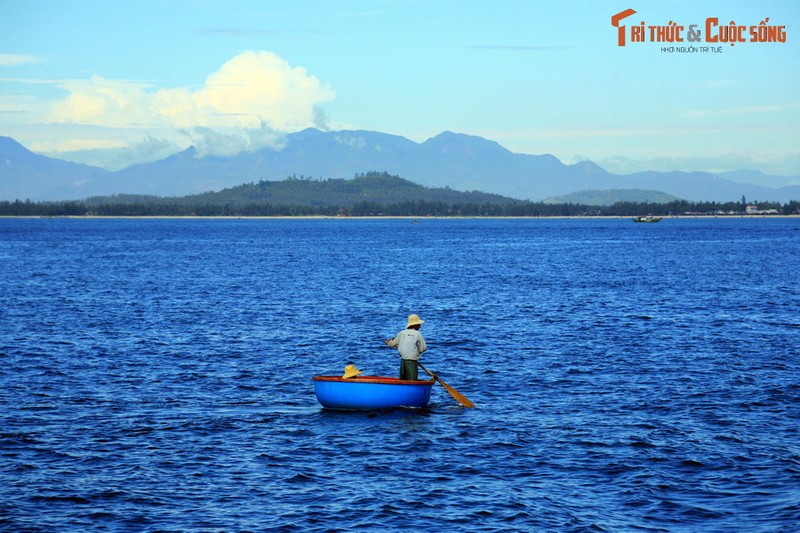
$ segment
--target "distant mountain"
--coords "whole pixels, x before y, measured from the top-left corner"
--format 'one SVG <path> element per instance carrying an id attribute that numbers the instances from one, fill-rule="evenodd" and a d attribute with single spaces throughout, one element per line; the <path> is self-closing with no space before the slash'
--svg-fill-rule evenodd
<path id="1" fill-rule="evenodd" d="M 385 171 L 428 187 L 448 187 L 460 191 L 480 191 L 509 197 L 536 201 L 584 190 L 620 189 L 639 189 L 659 191 L 692 201 L 739 201 L 743 195 L 750 200 L 787 202 L 800 197 L 800 184 L 775 188 L 739 182 L 745 174 L 735 174 L 736 180 L 705 172 L 643 172 L 626 175 L 611 174 L 590 161 L 566 165 L 551 155 L 533 155 L 513 153 L 495 142 L 478 137 L 446 131 L 420 144 L 403 137 L 370 131 L 341 131 L 331 132 L 309 129 L 288 135 L 282 149 L 263 149 L 227 157 L 203 156 L 193 147 L 162 160 L 137 165 L 115 172 L 60 161 L 33 154 L 6 137 L 0 145 L 0 161 L 11 162 L 0 166 L 0 199 L 59 200 L 118 194 L 149 194 L 163 196 L 179 196 L 223 189 L 261 180 L 279 181 L 291 176 L 302 177 L 347 179 L 368 171 Z M 800 183 L 800 178 L 783 178 L 773 183 Z"/>
<path id="2" fill-rule="evenodd" d="M 587 190 L 545 199 L 544 203 L 559 204 L 570 203 L 575 204 L 597 206 L 610 206 L 618 202 L 649 203 L 656 203 L 660 204 L 673 202 L 682 199 L 672 195 L 658 191 L 642 190 L 635 189 L 627 190 L 607 189 L 609 190 Z"/>
<path id="3" fill-rule="evenodd" d="M 64 161 L 35 154 L 24 147 L 12 138 L 0 136 L 0 200 L 30 199 L 34 200 L 49 199 L 76 198 L 76 191 L 85 185 L 93 183 L 102 183 L 111 173 L 103 169 Z"/>
<path id="4" fill-rule="evenodd" d="M 800 198 L 800 186 L 789 186 L 776 189 L 748 183 L 737 183 L 706 172 L 663 172 L 647 171 L 628 175 L 616 176 L 609 180 L 609 188 L 626 189 L 636 188 L 662 191 L 692 201 L 736 201 L 744 197 L 749 200 L 787 202 L 791 200 Z"/>
<path id="5" fill-rule="evenodd" d="M 780 188 L 793 185 L 800 185 L 800 176 L 791 177 L 781 176 L 774 176 L 765 174 L 759 171 L 751 170 L 738 170 L 732 171 L 722 172 L 718 174 L 721 178 L 738 183 L 755 183 L 772 188 Z"/>

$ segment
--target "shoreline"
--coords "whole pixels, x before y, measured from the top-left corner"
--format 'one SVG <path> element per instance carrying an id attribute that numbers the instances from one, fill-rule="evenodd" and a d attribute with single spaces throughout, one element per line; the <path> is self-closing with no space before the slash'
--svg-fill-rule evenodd
<path id="1" fill-rule="evenodd" d="M 424 220 L 456 220 L 460 219 L 469 220 L 533 220 L 566 219 L 574 220 L 589 219 L 632 219 L 638 215 L 596 215 L 574 216 L 559 215 L 549 216 L 413 216 L 407 215 L 399 216 L 381 216 L 377 215 L 357 216 L 300 215 L 294 216 L 243 216 L 239 215 L 225 216 L 216 215 L 212 216 L 180 215 L 173 216 L 159 215 L 154 216 L 116 215 L 0 215 L 0 219 L 73 219 L 77 220 L 130 219 L 157 220 L 412 220 L 416 222 Z M 690 215 L 660 215 L 662 220 L 677 219 L 787 219 L 800 218 L 800 214 L 773 214 L 769 215 L 757 214 L 743 214 L 739 215 L 717 214 L 704 215 L 700 214 Z"/>

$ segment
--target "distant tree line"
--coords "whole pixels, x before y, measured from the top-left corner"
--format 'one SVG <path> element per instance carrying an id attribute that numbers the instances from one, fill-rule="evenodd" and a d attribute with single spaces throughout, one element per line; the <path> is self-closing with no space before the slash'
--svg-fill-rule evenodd
<path id="1" fill-rule="evenodd" d="M 283 205 L 264 202 L 199 203 L 195 204 L 160 199 L 144 203 L 120 201 L 95 204 L 82 201 L 45 202 L 19 201 L 0 201 L 0 216 L 123 216 L 134 217 L 215 216 L 255 217 L 261 216 L 428 216 L 520 217 L 577 216 L 633 216 L 648 214 L 660 216 L 681 215 L 745 215 L 745 202 L 691 202 L 682 200 L 666 203 L 617 202 L 609 206 L 595 206 L 567 203 L 560 204 L 539 202 L 517 201 L 506 203 L 451 203 L 440 201 L 403 201 L 395 203 L 359 202 L 351 206 Z M 793 200 L 785 204 L 770 202 L 755 203 L 761 211 L 775 210 L 777 214 L 800 214 L 800 201 Z"/>

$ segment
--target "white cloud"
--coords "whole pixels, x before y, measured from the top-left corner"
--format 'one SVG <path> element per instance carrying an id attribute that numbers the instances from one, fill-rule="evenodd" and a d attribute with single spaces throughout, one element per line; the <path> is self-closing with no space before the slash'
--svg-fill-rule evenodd
<path id="1" fill-rule="evenodd" d="M 721 108 L 692 109 L 684 112 L 685 118 L 697 119 L 702 118 L 727 116 L 750 115 L 755 115 L 771 113 L 790 112 L 796 110 L 799 106 L 795 104 L 787 105 L 756 105 L 735 107 Z"/>
<path id="2" fill-rule="evenodd" d="M 267 51 L 248 51 L 235 56 L 206 78 L 204 84 L 194 87 L 174 87 L 160 88 L 151 83 L 125 80 L 111 80 L 98 75 L 82 80 L 54 80 L 49 83 L 68 93 L 51 101 L 39 100 L 35 112 L 28 113 L 26 121 L 65 126 L 76 125 L 104 133 L 102 137 L 90 138 L 84 134 L 77 145 L 74 139 L 63 138 L 56 144 L 52 138 L 33 140 L 48 145 L 48 152 L 76 152 L 77 157 L 102 154 L 106 157 L 126 146 L 134 152 L 139 153 L 137 140 L 157 132 L 159 137 L 178 147 L 194 144 L 201 154 L 228 155 L 270 147 L 281 147 L 285 133 L 314 126 L 326 128 L 328 119 L 321 104 L 334 99 L 334 92 L 301 67 L 294 67 L 275 54 Z M 0 111 L 21 113 L 26 109 L 33 111 L 33 105 L 16 98 L 4 103 L 0 98 Z M 18 83 L 42 83 L 36 80 L 12 80 Z"/>
<path id="3" fill-rule="evenodd" d="M 108 80 L 95 74 L 88 80 L 74 80 L 58 82 L 58 86 L 69 92 L 67 97 L 52 103 L 48 122 L 79 124 L 112 127 L 126 127 L 134 125 L 155 125 L 146 123 L 152 118 L 152 110 L 148 100 L 153 97 L 146 91 L 150 86 L 142 83 L 116 80 Z"/>
<path id="4" fill-rule="evenodd" d="M 284 134 L 269 127 L 266 123 L 262 123 L 259 128 L 233 128 L 219 129 L 203 127 L 197 127 L 182 131 L 197 149 L 200 155 L 229 156 L 248 151 L 254 151 L 260 148 L 267 147 L 279 148 L 283 146 Z"/>
<path id="5" fill-rule="evenodd" d="M 0 67 L 10 67 L 33 63 L 41 61 L 39 57 L 30 55 L 14 54 L 0 54 Z"/>
<path id="6" fill-rule="evenodd" d="M 103 138 L 98 137 L 99 132 L 93 127 L 89 127 L 87 131 L 77 134 L 72 138 L 66 140 L 56 141 L 51 138 L 44 142 L 34 142 L 27 146 L 31 150 L 51 157 L 113 170 L 119 170 L 133 164 L 165 158 L 181 150 L 185 147 L 171 139 L 158 137 L 148 133 L 141 140 L 132 141 L 125 135 L 115 134 L 116 129 L 102 128 L 102 133 L 106 133 L 109 137 Z"/>
<path id="7" fill-rule="evenodd" d="M 51 109 L 50 120 L 54 122 L 87 124 L 115 127 L 138 126 L 146 127 L 201 128 L 241 128 L 262 130 L 264 123 L 277 130 L 292 130 L 310 126 L 319 121 L 318 104 L 334 99 L 334 92 L 301 67 L 293 67 L 274 53 L 263 51 L 249 51 L 240 54 L 229 60 L 207 78 L 203 86 L 195 90 L 183 87 L 155 89 L 151 84 L 109 80 L 97 75 L 86 81 L 61 82 L 60 86 L 69 92 L 67 97 L 54 103 Z"/>

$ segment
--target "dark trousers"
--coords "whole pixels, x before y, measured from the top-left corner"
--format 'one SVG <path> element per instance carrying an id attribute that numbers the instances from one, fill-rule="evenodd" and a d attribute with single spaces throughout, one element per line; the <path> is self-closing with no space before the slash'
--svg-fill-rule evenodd
<path id="1" fill-rule="evenodd" d="M 401 359 L 400 372 L 400 380 L 418 380 L 418 369 L 417 362 L 414 360 Z"/>

